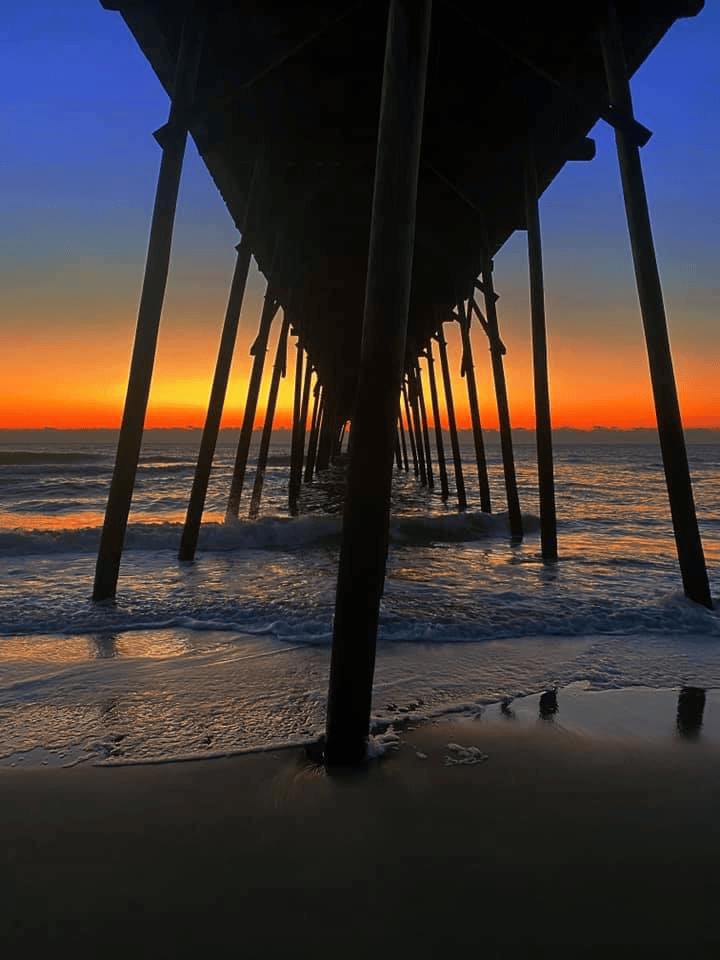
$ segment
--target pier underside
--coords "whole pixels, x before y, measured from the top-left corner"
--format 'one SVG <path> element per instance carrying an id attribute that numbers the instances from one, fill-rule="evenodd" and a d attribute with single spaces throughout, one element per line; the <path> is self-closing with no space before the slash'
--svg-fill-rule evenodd
<path id="1" fill-rule="evenodd" d="M 224 0 L 208 2 L 205 40 L 188 128 L 235 222 L 283 304 L 295 289 L 294 323 L 324 384 L 333 380 L 342 416 L 352 416 L 362 319 L 388 4 L 374 0 L 346 4 L 263 2 L 237 4 Z M 540 194 L 569 160 L 592 157 L 592 145 L 584 139 L 598 118 L 608 113 L 607 87 L 596 25 L 604 4 L 479 4 L 461 1 L 434 4 L 424 113 L 408 338 L 418 346 L 426 342 L 435 325 L 432 304 L 451 305 L 466 297 L 481 269 L 486 249 L 492 257 L 514 230 L 525 227 L 524 175 L 528 144 L 533 143 Z M 173 0 L 139 2 L 115 3 L 167 92 L 172 92 L 184 7 Z M 628 69 L 634 73 L 678 16 L 689 13 L 689 3 L 648 1 L 618 4 Z"/>

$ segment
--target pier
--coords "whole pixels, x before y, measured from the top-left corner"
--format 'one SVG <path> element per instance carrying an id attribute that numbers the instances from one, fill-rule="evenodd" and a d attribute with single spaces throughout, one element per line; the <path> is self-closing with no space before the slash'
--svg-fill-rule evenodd
<path id="1" fill-rule="evenodd" d="M 258 516 L 278 388 L 282 377 L 295 378 L 287 510 L 296 514 L 301 488 L 348 450 L 324 759 L 335 766 L 363 761 L 368 734 L 378 618 L 384 583 L 393 471 L 409 472 L 459 510 L 467 509 L 467 488 L 477 491 L 483 511 L 507 510 L 513 540 L 523 536 L 511 437 L 512 405 L 503 375 L 502 292 L 493 285 L 493 262 L 515 230 L 527 232 L 530 300 L 527 335 L 532 345 L 542 559 L 551 565 L 563 551 L 557 534 L 548 349 L 553 320 L 545 311 L 541 220 L 543 192 L 567 163 L 592 161 L 595 150 L 588 133 L 602 119 L 614 132 L 682 587 L 691 601 L 712 606 L 695 509 L 640 156 L 651 134 L 634 115 L 629 80 L 678 18 L 699 14 L 703 3 L 678 0 L 591 3 L 568 14 L 566 4 L 492 5 L 424 0 L 309 4 L 194 2 L 103 0 L 102 6 L 122 17 L 171 99 L 167 120 L 154 134 L 160 150 L 160 166 L 125 407 L 92 593 L 97 602 L 114 597 L 139 456 L 170 258 L 174 220 L 187 136 L 191 136 L 238 229 L 237 255 L 202 439 L 179 555 L 187 563 L 194 557 L 251 256 L 267 281 L 227 509 L 227 517 Z M 505 502 L 491 502 L 473 356 L 473 336 L 483 337 L 490 351 L 505 477 Z M 459 372 L 465 383 L 473 427 L 474 463 L 461 463 L 451 377 Z M 253 489 L 245 489 L 248 454 L 263 376 L 271 381 Z M 450 371 L 444 331 L 454 327 L 462 341 L 461 370 Z M 281 330 L 275 356 L 265 359 L 273 325 Z M 449 424 L 450 450 L 444 448 L 442 420 Z"/>

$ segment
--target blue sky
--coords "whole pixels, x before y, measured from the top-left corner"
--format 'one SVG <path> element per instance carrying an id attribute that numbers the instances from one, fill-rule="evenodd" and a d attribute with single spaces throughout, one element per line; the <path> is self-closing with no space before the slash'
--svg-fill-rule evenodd
<path id="1" fill-rule="evenodd" d="M 0 95 L 5 136 L 0 171 L 0 271 L 4 293 L 0 323 L 5 345 L 0 376 L 13 398 L 0 394 L 0 422 L 11 425 L 5 408 L 19 411 L 42 397 L 60 407 L 95 389 L 109 410 L 120 405 L 133 333 L 159 158 L 152 132 L 167 120 L 167 98 L 121 18 L 93 0 L 4 0 L 0 12 Z M 712 0 L 697 18 L 679 21 L 632 81 L 636 115 L 654 134 L 642 154 L 681 394 L 694 423 L 702 406 L 720 426 L 720 392 L 717 387 L 720 356 L 720 226 L 720 1 Z M 601 123 L 594 132 L 598 149 L 595 161 L 568 165 L 546 193 L 541 202 L 552 387 L 561 422 L 580 422 L 591 392 L 627 395 L 627 403 L 648 404 L 649 388 L 612 132 Z M 158 362 L 158 398 L 175 381 L 201 393 L 209 380 L 238 236 L 211 180 L 191 144 L 184 171 Z M 520 424 L 526 425 L 530 376 L 526 236 L 517 233 L 495 259 L 501 326 L 508 349 L 508 377 Z M 237 381 L 244 380 L 246 347 L 253 337 L 263 280 L 252 274 L 238 350 Z M 587 416 L 610 423 L 613 410 L 598 401 Z"/>

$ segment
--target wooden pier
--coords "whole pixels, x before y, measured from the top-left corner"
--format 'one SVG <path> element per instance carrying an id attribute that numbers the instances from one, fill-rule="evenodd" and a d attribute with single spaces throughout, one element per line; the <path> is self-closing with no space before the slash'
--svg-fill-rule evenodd
<path id="1" fill-rule="evenodd" d="M 355 763 L 365 758 L 379 611 L 384 582 L 393 469 L 407 471 L 463 511 L 471 488 L 487 513 L 491 506 L 470 333 L 480 325 L 489 343 L 500 428 L 506 499 L 493 508 L 507 511 L 513 540 L 523 536 L 511 437 L 511 408 L 505 381 L 493 261 L 514 230 L 527 230 L 531 313 L 527 327 L 533 355 L 542 557 L 550 564 L 558 557 L 547 346 L 553 319 L 545 315 L 541 228 L 541 194 L 568 162 L 593 160 L 594 145 L 587 135 L 600 118 L 614 127 L 675 538 L 684 590 L 693 601 L 712 606 L 699 535 L 641 166 L 641 149 L 651 134 L 634 115 L 628 80 L 678 18 L 697 15 L 703 4 L 686 0 L 600 0 L 568 10 L 567 4 L 501 5 L 413 0 L 283 4 L 274 0 L 238 5 L 221 0 L 105 0 L 103 7 L 120 13 L 171 99 L 167 123 L 156 132 L 161 161 L 124 416 L 96 571 L 94 599 L 114 597 L 142 436 L 171 249 L 174 215 L 187 136 L 191 135 L 239 231 L 238 254 L 180 555 L 187 562 L 194 556 L 251 255 L 268 281 L 226 514 L 231 519 L 241 512 L 249 449 L 271 327 L 281 326 L 258 465 L 248 507 L 253 518 L 260 510 L 264 470 L 279 380 L 294 375 L 293 435 L 287 509 L 296 514 L 301 488 L 336 458 L 349 424 L 350 440 L 336 604 L 325 757 L 329 764 Z M 451 379 L 443 326 L 458 323 L 477 463 L 471 470 L 460 458 Z M 452 471 L 448 470 L 440 421 L 449 424 Z M 446 410 L 441 410 L 437 386 L 442 384 Z"/>

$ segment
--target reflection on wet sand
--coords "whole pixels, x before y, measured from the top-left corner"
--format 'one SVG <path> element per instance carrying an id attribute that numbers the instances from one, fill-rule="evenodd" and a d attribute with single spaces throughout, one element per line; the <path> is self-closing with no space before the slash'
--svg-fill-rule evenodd
<path id="1" fill-rule="evenodd" d="M 688 739 L 695 739 L 699 737 L 702 724 L 706 698 L 705 690 L 701 687 L 682 687 L 679 695 L 677 711 L 677 730 L 681 737 Z"/>
<path id="2" fill-rule="evenodd" d="M 606 691 L 590 689 L 581 682 L 564 688 L 550 688 L 537 695 L 514 698 L 506 697 L 496 706 L 485 711 L 486 719 L 499 718 L 521 724 L 534 723 L 546 724 L 555 722 L 564 728 L 584 734 L 650 738 L 673 736 L 689 741 L 716 742 L 720 740 L 720 717 L 716 710 L 708 727 L 707 707 L 718 704 L 718 691 L 696 686 L 683 686 L 678 693 L 668 689 L 626 688 Z"/>

